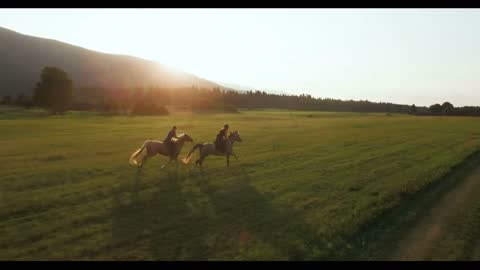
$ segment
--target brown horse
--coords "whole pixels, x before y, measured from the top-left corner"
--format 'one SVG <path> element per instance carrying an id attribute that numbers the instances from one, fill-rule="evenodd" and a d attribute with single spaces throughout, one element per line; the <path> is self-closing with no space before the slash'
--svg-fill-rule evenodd
<path id="1" fill-rule="evenodd" d="M 178 166 L 177 158 L 185 142 L 193 142 L 193 139 L 189 135 L 185 133 L 178 136 L 178 139 L 172 139 L 174 142 L 174 149 L 173 153 L 168 153 L 168 147 L 162 141 L 152 140 L 148 140 L 144 142 L 143 146 L 135 151 L 131 156 L 128 162 L 133 165 L 136 165 L 141 168 L 146 160 L 156 155 L 156 154 L 160 154 L 166 156 L 170 158 L 168 162 L 161 167 L 162 169 L 174 159 Z M 141 159 L 140 163 L 137 162 L 136 157 L 146 148 L 146 155 Z"/>
<path id="2" fill-rule="evenodd" d="M 196 161 L 196 165 L 202 166 L 203 160 L 209 155 L 222 156 L 226 156 L 227 167 L 229 164 L 229 159 L 230 155 L 231 155 L 238 159 L 236 155 L 234 154 L 233 149 L 233 145 L 235 141 L 242 142 L 240 136 L 237 131 L 233 131 L 235 132 L 229 134 L 225 144 L 225 152 L 221 152 L 216 149 L 214 144 L 212 143 L 196 144 L 190 151 L 186 157 L 182 160 L 184 164 L 188 164 L 193 154 L 196 149 L 200 149 L 200 158 Z"/>

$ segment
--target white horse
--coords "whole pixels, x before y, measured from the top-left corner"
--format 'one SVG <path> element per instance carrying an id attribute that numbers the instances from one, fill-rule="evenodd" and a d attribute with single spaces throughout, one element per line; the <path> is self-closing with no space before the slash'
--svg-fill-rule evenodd
<path id="1" fill-rule="evenodd" d="M 160 154 L 166 156 L 170 158 L 168 162 L 160 167 L 163 169 L 167 165 L 173 160 L 178 164 L 177 158 L 185 142 L 193 142 L 193 139 L 189 135 L 185 133 L 178 136 L 178 139 L 173 138 L 174 145 L 174 149 L 173 153 L 168 153 L 168 147 L 161 141 L 153 140 L 149 140 L 145 141 L 142 147 L 134 152 L 129 159 L 129 164 L 136 165 L 141 168 L 146 160 L 156 155 L 156 154 Z M 137 162 L 136 157 L 146 148 L 146 155 L 142 158 L 140 163 Z"/>
<path id="2" fill-rule="evenodd" d="M 196 149 L 200 149 L 200 157 L 195 164 L 202 166 L 203 160 L 209 155 L 222 156 L 226 156 L 227 167 L 229 164 L 229 159 L 230 155 L 231 155 L 238 159 L 236 155 L 234 154 L 233 149 L 233 145 L 235 141 L 242 142 L 240 136 L 237 131 L 233 131 L 235 132 L 229 134 L 225 144 L 225 152 L 220 152 L 215 148 L 215 144 L 211 143 L 197 144 L 192 148 L 186 157 L 182 160 L 184 164 L 188 164 L 193 154 Z"/>

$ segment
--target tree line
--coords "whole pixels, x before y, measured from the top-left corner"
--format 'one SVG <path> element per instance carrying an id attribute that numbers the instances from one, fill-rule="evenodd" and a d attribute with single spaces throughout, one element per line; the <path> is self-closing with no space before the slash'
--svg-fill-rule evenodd
<path id="1" fill-rule="evenodd" d="M 421 116 L 442 116 L 440 115 L 449 116 L 480 116 L 480 107 L 476 106 L 471 106 L 455 107 L 449 102 L 445 102 L 441 105 L 437 103 L 429 106 L 427 110 L 414 111 L 413 114 Z"/>
<path id="2" fill-rule="evenodd" d="M 315 111 L 356 112 L 381 113 L 405 113 L 417 115 L 457 115 L 480 116 L 480 107 L 454 107 L 451 103 L 435 104 L 430 107 L 379 102 L 346 100 L 323 98 L 316 98 L 306 94 L 299 95 L 271 94 L 264 91 L 249 91 L 241 92 L 217 87 L 212 89 L 200 88 L 195 86 L 180 88 L 162 88 L 158 87 L 142 88 L 126 88 L 118 89 L 94 87 L 83 87 L 74 89 L 72 80 L 66 72 L 56 67 L 45 67 L 41 72 L 39 81 L 33 89 L 31 97 L 21 94 L 14 98 L 8 95 L 3 98 L 1 104 L 15 105 L 28 108 L 35 106 L 45 108 L 53 114 L 62 114 L 68 110 L 95 111 L 116 114 L 164 115 L 169 113 L 165 106 L 178 106 L 187 107 L 195 111 L 206 111 L 211 110 L 229 112 L 236 112 L 237 108 L 254 109 L 281 109 Z"/>

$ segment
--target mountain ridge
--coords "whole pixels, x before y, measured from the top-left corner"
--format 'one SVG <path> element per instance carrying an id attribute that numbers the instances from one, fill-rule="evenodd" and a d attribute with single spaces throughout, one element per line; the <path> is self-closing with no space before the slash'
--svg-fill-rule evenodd
<path id="1" fill-rule="evenodd" d="M 219 87 L 219 85 L 213 82 L 150 60 L 128 55 L 99 52 L 57 40 L 26 35 L 0 26 L 0 71 L 3 75 L 0 79 L 0 94 L 17 94 L 22 93 L 29 94 L 40 77 L 41 69 L 46 66 L 55 66 L 64 70 L 71 76 L 75 87 L 107 87 L 111 88 L 134 87 L 188 87 L 195 86 L 205 88 Z"/>

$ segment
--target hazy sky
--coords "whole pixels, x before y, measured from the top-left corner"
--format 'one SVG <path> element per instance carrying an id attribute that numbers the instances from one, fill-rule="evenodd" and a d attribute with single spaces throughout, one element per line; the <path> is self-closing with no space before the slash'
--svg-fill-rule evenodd
<path id="1" fill-rule="evenodd" d="M 427 105 L 448 100 L 456 106 L 480 104 L 480 10 L 462 9 L 187 9 L 0 9 L 0 27 L 5 27 L 25 34 L 55 39 L 98 51 L 131 55 L 149 59 L 181 69 L 207 79 L 267 89 L 275 89 L 297 94 L 308 93 L 317 97 L 396 102 L 394 103 Z"/>

